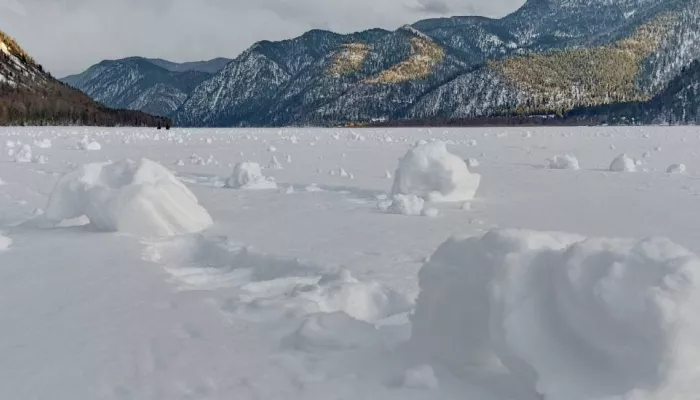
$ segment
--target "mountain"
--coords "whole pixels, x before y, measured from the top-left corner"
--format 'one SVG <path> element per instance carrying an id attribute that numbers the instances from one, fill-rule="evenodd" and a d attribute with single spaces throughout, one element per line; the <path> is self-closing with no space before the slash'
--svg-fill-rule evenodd
<path id="1" fill-rule="evenodd" d="M 227 58 L 217 58 L 207 61 L 203 61 L 176 63 L 161 59 L 149 59 L 147 60 L 170 71 L 175 72 L 181 72 L 192 71 L 205 72 L 210 74 L 214 74 L 219 71 L 232 60 Z"/>
<path id="2" fill-rule="evenodd" d="M 700 0 L 528 0 L 519 10 L 503 18 L 459 17 L 424 20 L 394 31 L 375 30 L 343 35 L 316 29 L 289 41 L 256 43 L 214 75 L 200 83 L 172 116 L 178 125 L 208 126 L 338 125 L 388 120 L 465 118 L 511 114 L 566 113 L 575 108 L 590 107 L 619 102 L 645 102 L 657 95 L 686 67 L 700 56 Z"/>
<path id="3" fill-rule="evenodd" d="M 64 77 L 62 81 L 82 91 L 94 99 L 110 107 L 144 111 L 154 115 L 167 116 L 180 106 L 198 84 L 212 76 L 209 71 L 217 72 L 227 59 L 217 59 L 205 62 L 179 64 L 157 59 L 153 60 L 137 57 L 118 60 L 107 60 L 91 67 L 81 74 Z"/>
<path id="4" fill-rule="evenodd" d="M 680 75 L 672 80 L 665 89 L 648 101 L 610 104 L 591 108 L 574 109 L 565 117 L 577 120 L 596 120 L 600 123 L 616 124 L 621 123 L 642 123 L 647 124 L 652 123 L 657 124 L 661 123 L 676 124 L 700 124 L 700 60 L 696 60 L 689 66 L 683 69 Z"/>
<path id="5" fill-rule="evenodd" d="M 148 126 L 169 123 L 166 119 L 154 117 L 141 112 L 110 109 L 96 102 L 81 92 L 70 87 L 55 79 L 49 74 L 11 38 L 0 30 L 0 125 L 89 125 L 112 126 L 117 125 Z"/>

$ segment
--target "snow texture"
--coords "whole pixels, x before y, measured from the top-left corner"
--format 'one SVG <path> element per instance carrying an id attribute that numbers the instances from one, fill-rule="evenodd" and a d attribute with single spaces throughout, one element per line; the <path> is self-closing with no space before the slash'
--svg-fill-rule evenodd
<path id="1" fill-rule="evenodd" d="M 523 397 L 538 393 L 548 400 L 637 399 L 684 398 L 677 393 L 698 393 L 700 372 L 695 366 L 700 353 L 700 319 L 694 316 L 700 304 L 700 258 L 667 239 L 630 240 L 582 237 L 568 234 L 497 229 L 479 237 L 449 240 L 439 248 L 420 272 L 421 291 L 413 321 L 412 346 L 424 350 L 427 357 L 448 366 L 455 374 L 463 376 L 473 370 L 506 370 L 523 385 Z"/>
<path id="2" fill-rule="evenodd" d="M 419 143 L 402 158 L 396 171 L 392 194 L 415 195 L 434 202 L 450 202 L 465 201 L 473 199 L 479 187 L 481 175 L 470 173 L 464 160 L 453 154 L 449 153 L 445 142 L 437 141 L 430 143 Z"/>
<path id="3" fill-rule="evenodd" d="M 193 193 L 186 187 L 168 170 L 156 162 L 143 158 L 137 162 L 128 159 L 120 162 L 87 164 L 61 178 L 52 192 L 45 214 L 46 218 L 56 223 L 84 216 L 88 217 L 91 224 L 100 230 L 122 232 L 143 237 L 171 236 L 201 231 L 211 225 L 213 221 L 206 210 L 201 206 Z"/>

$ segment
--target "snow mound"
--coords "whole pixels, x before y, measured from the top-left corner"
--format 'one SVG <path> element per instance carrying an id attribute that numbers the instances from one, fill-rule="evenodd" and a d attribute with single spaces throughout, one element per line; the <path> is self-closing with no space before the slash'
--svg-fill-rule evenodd
<path id="1" fill-rule="evenodd" d="M 343 269 L 338 274 L 324 274 L 316 286 L 300 295 L 316 304 L 320 312 L 329 313 L 342 312 L 358 320 L 373 323 L 409 309 L 410 302 L 404 295 L 390 289 L 375 281 L 360 281 L 353 277 L 347 270 Z"/>
<path id="2" fill-rule="evenodd" d="M 233 173 L 226 183 L 226 187 L 237 189 L 248 189 L 252 190 L 265 189 L 278 189 L 274 179 L 263 176 L 261 168 L 259 164 L 251 162 L 242 162 L 235 165 Z"/>
<path id="3" fill-rule="evenodd" d="M 421 198 L 415 195 L 411 195 L 395 194 L 390 205 L 388 205 L 387 212 L 394 214 L 410 216 L 420 216 L 424 209 L 425 201 Z"/>
<path id="4" fill-rule="evenodd" d="M 284 168 L 278 160 L 277 157 L 273 155 L 268 165 L 268 169 L 278 170 L 282 170 Z"/>
<path id="5" fill-rule="evenodd" d="M 631 240 L 596 238 L 587 239 L 573 235 L 506 230 L 489 232 L 482 237 L 450 240 L 441 246 L 419 273 L 421 291 L 413 320 L 412 347 L 425 352 L 425 356 L 448 367 L 458 376 L 468 375 L 469 371 L 507 371 L 528 393 L 525 398 L 536 397 L 535 392 L 547 400 L 637 399 L 684 399 L 700 390 L 700 370 L 696 367 L 700 352 L 700 320 L 697 316 L 700 300 L 700 258 L 666 239 Z"/>
<path id="6" fill-rule="evenodd" d="M 21 146 L 21 148 L 16 153 L 15 158 L 15 162 L 20 163 L 28 163 L 32 162 L 32 149 L 30 145 L 25 144 Z"/>
<path id="7" fill-rule="evenodd" d="M 287 346 L 298 350 L 310 352 L 317 351 L 342 350 L 362 348 L 375 341 L 377 336 L 375 326 L 366 322 L 357 320 L 342 312 L 322 313 L 313 314 L 305 318 L 298 330 L 282 341 Z"/>
<path id="8" fill-rule="evenodd" d="M 685 173 L 687 168 L 684 164 L 673 164 L 668 167 L 667 172 L 667 173 L 672 174 L 681 174 Z"/>
<path id="9" fill-rule="evenodd" d="M 579 162 L 577 158 L 569 154 L 562 155 L 558 155 L 546 160 L 545 163 L 545 167 L 549 169 L 559 169 L 578 170 L 580 169 Z"/>
<path id="10" fill-rule="evenodd" d="M 201 231 L 212 224 L 212 219 L 204 208 L 200 206 L 194 194 L 177 179 L 169 170 L 157 163 L 147 159 L 136 162 L 129 160 L 112 163 L 101 163 L 87 164 L 61 178 L 50 197 L 45 216 L 49 220 L 57 223 L 86 215 L 92 224 L 100 230 L 124 232 L 138 236 L 149 237 L 171 236 Z"/>
<path id="11" fill-rule="evenodd" d="M 412 368 L 405 371 L 403 381 L 403 387 L 414 389 L 437 389 L 439 385 L 438 379 L 436 377 L 433 368 L 429 365 L 423 365 L 418 367 Z"/>
<path id="12" fill-rule="evenodd" d="M 622 154 L 615 158 L 612 162 L 609 168 L 610 171 L 617 172 L 636 172 L 636 164 L 635 160 L 625 154 Z"/>
<path id="13" fill-rule="evenodd" d="M 77 145 L 80 150 L 94 151 L 98 151 L 102 149 L 102 147 L 99 143 L 95 141 L 91 141 L 88 137 L 83 137 L 78 143 Z"/>
<path id="14" fill-rule="evenodd" d="M 12 240 L 11 239 L 0 234 L 0 253 L 6 250 L 11 246 L 12 242 Z"/>
<path id="15" fill-rule="evenodd" d="M 45 139 L 41 140 L 36 140 L 35 139 L 34 144 L 37 148 L 46 149 L 50 149 L 52 146 L 52 141 L 49 139 Z"/>
<path id="16" fill-rule="evenodd" d="M 473 199 L 478 189 L 481 177 L 477 174 L 470 173 L 464 160 L 453 154 L 449 153 L 445 142 L 437 141 L 436 142 L 419 144 L 412 149 L 400 160 L 393 184 L 392 194 L 415 195 L 430 201 L 464 201 Z"/>

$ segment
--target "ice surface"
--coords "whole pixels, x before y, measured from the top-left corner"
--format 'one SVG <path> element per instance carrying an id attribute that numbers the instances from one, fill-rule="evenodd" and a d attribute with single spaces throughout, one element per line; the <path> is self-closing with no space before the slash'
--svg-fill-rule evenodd
<path id="1" fill-rule="evenodd" d="M 154 236 L 170 236 L 201 231 L 213 223 L 205 208 L 199 205 L 196 196 L 169 171 L 158 163 L 143 158 L 138 161 L 125 160 L 120 162 L 87 164 L 61 178 L 51 194 L 45 213 L 46 218 L 56 223 L 85 215 L 96 228 L 107 231 L 117 231 L 145 237 Z"/>

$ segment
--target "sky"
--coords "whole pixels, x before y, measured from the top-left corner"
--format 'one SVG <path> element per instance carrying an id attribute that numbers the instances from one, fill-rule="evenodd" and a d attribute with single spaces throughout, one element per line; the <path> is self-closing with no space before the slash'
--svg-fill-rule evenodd
<path id="1" fill-rule="evenodd" d="M 257 41 L 286 39 L 297 36 L 311 29 L 324 29 L 347 33 L 377 27 L 392 29 L 426 18 L 460 15 L 477 15 L 500 17 L 517 9 L 525 0 L 0 0 L 0 29 L 16 39 L 23 48 L 57 77 L 80 72 L 101 60 L 137 56 L 156 57 L 178 62 L 210 59 L 217 57 L 233 58 Z"/>

